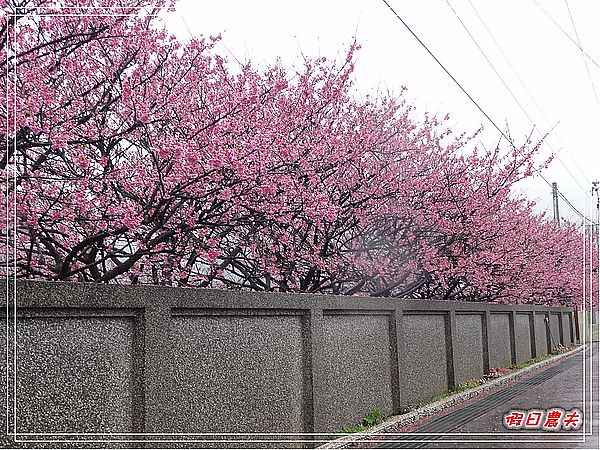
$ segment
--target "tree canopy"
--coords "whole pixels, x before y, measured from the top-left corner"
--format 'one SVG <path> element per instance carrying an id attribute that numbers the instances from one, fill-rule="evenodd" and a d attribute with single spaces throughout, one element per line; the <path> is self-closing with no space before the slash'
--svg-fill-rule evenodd
<path id="1" fill-rule="evenodd" d="M 358 99 L 351 92 L 357 44 L 349 46 L 345 60 L 306 59 L 302 70 L 247 64 L 234 70 L 214 46 L 220 37 L 193 39 L 185 45 L 163 29 L 156 14 L 168 2 L 130 1 L 126 8 L 120 0 L 0 1 L 5 11 L 0 22 L 3 103 L 0 129 L 3 185 L 3 270 L 15 267 L 18 278 L 209 287 L 263 291 L 309 292 L 504 302 L 572 303 L 582 299 L 582 233 L 572 224 L 558 225 L 532 211 L 533 203 L 510 192 L 517 182 L 532 175 L 541 144 L 525 138 L 516 147 L 501 143 L 487 150 L 474 145 L 479 131 L 470 135 L 451 129 L 448 118 L 420 115 L 400 96 L 382 95 Z"/>

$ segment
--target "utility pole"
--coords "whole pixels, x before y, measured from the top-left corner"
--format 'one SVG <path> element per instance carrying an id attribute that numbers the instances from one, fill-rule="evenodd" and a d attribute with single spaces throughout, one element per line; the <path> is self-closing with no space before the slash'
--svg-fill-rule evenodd
<path id="1" fill-rule="evenodd" d="M 553 205 L 554 215 L 554 219 L 558 226 L 560 226 L 559 206 L 558 205 L 558 194 L 557 183 L 553 181 L 552 185 Z"/>

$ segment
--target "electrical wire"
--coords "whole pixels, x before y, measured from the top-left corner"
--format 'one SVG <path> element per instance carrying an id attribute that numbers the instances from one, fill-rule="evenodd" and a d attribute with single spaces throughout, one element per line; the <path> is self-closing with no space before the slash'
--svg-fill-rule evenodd
<path id="1" fill-rule="evenodd" d="M 452 5 L 449 0 L 445 0 L 447 4 L 480 52 L 483 57 L 499 79 L 523 113 L 534 127 L 540 136 L 543 138 L 543 134 L 536 128 L 536 124 L 535 122 L 528 113 L 507 84 L 494 65 L 483 50 L 473 35 Z M 572 174 L 557 154 L 558 153 L 548 142 L 547 144 L 552 152 L 552 155 L 556 157 L 563 167 L 579 187 L 587 196 L 587 191 Z"/>
<path id="2" fill-rule="evenodd" d="M 524 82 L 516 69 L 485 22 L 477 9 L 471 0 L 467 0 L 469 4 L 477 16 L 483 26 L 508 65 L 545 121 L 549 127 L 550 122 L 542 109 L 532 94 L 530 90 Z M 575 159 L 562 140 L 557 130 L 550 131 L 557 137 L 562 147 L 569 156 L 571 160 L 589 185 L 591 183 Z M 558 155 L 559 150 L 555 152 L 555 154 L 557 159 L 564 168 L 575 181 L 582 189 L 588 197 L 587 190 L 581 186 L 577 180 Z M 554 151 L 550 145 L 548 144 L 550 148 Z"/>
<path id="3" fill-rule="evenodd" d="M 583 214 L 575 207 L 572 204 L 563 193 L 557 190 L 557 192 L 559 196 L 575 213 L 579 215 L 582 219 L 591 223 L 594 223 L 592 219 L 589 218 Z"/>
<path id="4" fill-rule="evenodd" d="M 600 101 L 590 73 L 588 64 L 586 58 L 585 60 L 583 49 L 581 54 L 585 65 L 586 71 L 592 87 L 597 104 L 600 106 Z M 568 0 L 565 0 L 565 2 L 573 28 L 577 41 L 579 48 L 581 49 L 581 44 L 579 36 L 569 5 Z"/>
<path id="5" fill-rule="evenodd" d="M 436 62 L 460 89 L 486 118 L 498 131 L 502 137 L 510 144 L 514 151 L 520 153 L 520 152 L 513 142 L 495 122 L 491 118 L 485 111 L 448 70 L 411 28 L 400 16 L 386 0 L 381 0 L 394 15 L 427 52 Z M 561 192 L 557 190 L 558 195 L 568 204 L 570 208 L 583 218 L 589 221 L 589 219 L 572 205 L 570 201 Z M 533 166 L 533 169 L 548 186 L 552 187 L 551 183 L 544 177 L 540 170 Z"/>
<path id="6" fill-rule="evenodd" d="M 578 47 L 581 52 L 597 67 L 600 69 L 600 65 L 574 40 L 571 37 L 546 11 L 536 0 L 530 0 L 535 4 L 554 24 L 574 45 Z"/>

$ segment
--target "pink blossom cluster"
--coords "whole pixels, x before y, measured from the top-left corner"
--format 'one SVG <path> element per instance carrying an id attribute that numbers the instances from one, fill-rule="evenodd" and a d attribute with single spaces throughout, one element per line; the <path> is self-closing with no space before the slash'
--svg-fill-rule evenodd
<path id="1" fill-rule="evenodd" d="M 19 15 L 2 15 L 2 96 L 9 100 L 2 107 L 2 177 L 10 181 L 3 188 L 2 218 L 15 208 L 16 223 L 10 213 L 2 237 L 4 265 L 23 278 L 304 292 L 554 304 L 578 302 L 581 296 L 582 235 L 574 225 L 559 226 L 532 212 L 532 203 L 510 193 L 515 184 L 532 173 L 539 144 L 526 140 L 517 148 L 479 149 L 474 143 L 479 131 L 470 136 L 450 130 L 448 119 L 419 114 L 400 96 L 367 97 L 359 101 L 351 94 L 356 45 L 351 46 L 343 62 L 307 59 L 302 70 L 288 70 L 278 65 L 257 69 L 250 62 L 234 70 L 214 48 L 219 36 L 182 44 L 162 28 L 153 8 L 169 7 L 163 2 L 137 0 L 125 8 L 120 0 L 37 1 L 20 6 Z"/>

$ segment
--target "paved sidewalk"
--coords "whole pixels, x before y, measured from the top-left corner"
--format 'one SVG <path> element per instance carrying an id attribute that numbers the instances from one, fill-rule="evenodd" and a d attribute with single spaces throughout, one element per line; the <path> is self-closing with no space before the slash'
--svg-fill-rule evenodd
<path id="1" fill-rule="evenodd" d="M 588 350 L 585 354 L 586 377 L 586 401 L 584 406 L 583 399 L 583 384 L 584 352 L 579 352 L 561 361 L 536 371 L 517 382 L 480 399 L 429 420 L 420 422 L 410 428 L 403 428 L 392 431 L 398 433 L 407 432 L 411 434 L 375 438 L 370 441 L 358 443 L 357 448 L 428 448 L 432 449 L 457 448 L 599 448 L 598 393 L 599 380 L 598 375 L 598 343 L 594 343 L 593 351 Z M 508 431 L 503 425 L 503 416 L 512 409 L 544 409 L 558 407 L 567 410 L 578 408 L 585 412 L 584 426 L 576 431 L 547 432 L 542 430 Z M 590 366 L 594 370 L 590 374 Z"/>

